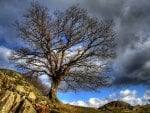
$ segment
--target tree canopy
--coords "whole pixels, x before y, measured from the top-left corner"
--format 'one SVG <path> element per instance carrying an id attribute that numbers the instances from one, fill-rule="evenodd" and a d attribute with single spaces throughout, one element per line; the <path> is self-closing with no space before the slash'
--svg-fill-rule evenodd
<path id="1" fill-rule="evenodd" d="M 21 38 L 27 45 L 18 49 L 18 50 L 12 53 L 11 60 L 15 62 L 18 67 L 27 71 L 34 71 L 40 75 L 44 74 L 48 75 L 51 82 L 51 89 L 49 93 L 50 98 L 56 98 L 56 92 L 61 83 L 61 89 L 66 91 L 69 89 L 75 90 L 79 89 L 84 90 L 95 90 L 101 87 L 106 86 L 110 83 L 109 78 L 106 74 L 107 61 L 115 56 L 114 48 L 115 46 L 115 36 L 113 30 L 113 21 L 101 21 L 96 18 L 91 17 L 85 9 L 83 9 L 76 5 L 70 7 L 64 11 L 56 10 L 52 15 L 46 7 L 42 6 L 38 3 L 32 3 L 30 8 L 26 12 L 23 16 L 24 20 L 16 22 L 15 26 L 19 34 L 19 38 Z"/>

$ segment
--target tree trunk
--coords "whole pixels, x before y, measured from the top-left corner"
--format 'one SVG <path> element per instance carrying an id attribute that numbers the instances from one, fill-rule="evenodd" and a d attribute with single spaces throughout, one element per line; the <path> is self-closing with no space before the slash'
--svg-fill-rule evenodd
<path id="1" fill-rule="evenodd" d="M 58 81 L 53 81 L 51 85 L 51 87 L 50 91 L 48 95 L 50 100 L 53 101 L 59 101 L 57 98 L 57 90 L 59 83 Z"/>

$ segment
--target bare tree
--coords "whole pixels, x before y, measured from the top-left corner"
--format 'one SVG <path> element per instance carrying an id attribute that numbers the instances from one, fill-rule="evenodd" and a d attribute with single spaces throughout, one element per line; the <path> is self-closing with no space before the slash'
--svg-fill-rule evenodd
<path id="1" fill-rule="evenodd" d="M 42 6 L 38 3 L 32 3 L 30 9 L 27 10 L 26 14 L 23 15 L 24 19 L 22 22 L 16 22 L 16 27 L 20 37 L 28 46 L 20 48 L 12 54 L 11 60 L 15 62 L 17 66 L 28 71 L 32 71 L 37 72 L 41 75 L 44 74 L 48 75 L 51 82 L 51 88 L 48 97 L 53 100 L 57 100 L 56 93 L 58 88 L 61 84 L 61 89 L 67 91 L 68 89 L 77 90 L 95 90 L 101 87 L 106 86 L 110 83 L 109 78 L 105 73 L 107 65 L 106 61 L 111 58 L 115 56 L 114 49 L 114 41 L 115 39 L 113 29 L 112 31 L 113 26 L 112 21 L 101 21 L 88 15 L 87 11 L 81 8 L 76 5 L 69 8 L 64 11 L 60 11 L 58 10 L 54 11 L 54 13 L 50 15 L 49 11 L 46 7 Z"/>

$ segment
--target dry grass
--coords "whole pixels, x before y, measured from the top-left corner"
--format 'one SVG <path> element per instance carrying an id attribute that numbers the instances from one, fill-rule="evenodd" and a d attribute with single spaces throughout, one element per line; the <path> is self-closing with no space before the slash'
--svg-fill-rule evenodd
<path id="1" fill-rule="evenodd" d="M 134 110 L 123 109 L 119 109 L 113 108 L 110 110 L 104 110 L 106 111 L 96 109 L 96 108 L 83 107 L 77 106 L 67 105 L 62 103 L 55 103 L 54 105 L 52 109 L 51 107 L 51 112 L 49 113 L 150 113 L 150 105 L 140 106 L 139 110 L 135 110 L 133 109 Z M 55 104 L 56 104 L 58 105 L 56 106 Z"/>

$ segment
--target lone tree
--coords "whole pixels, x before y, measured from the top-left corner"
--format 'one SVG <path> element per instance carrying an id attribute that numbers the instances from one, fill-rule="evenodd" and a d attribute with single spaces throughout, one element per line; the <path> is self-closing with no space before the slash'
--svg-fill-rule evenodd
<path id="1" fill-rule="evenodd" d="M 114 45 L 115 39 L 113 29 L 112 31 L 113 26 L 112 21 L 101 21 L 88 15 L 87 11 L 75 5 L 63 11 L 56 10 L 54 13 L 50 13 L 46 7 L 42 6 L 38 3 L 31 3 L 31 6 L 26 12 L 23 16 L 24 20 L 20 22 L 19 21 L 15 23 L 15 27 L 19 33 L 19 37 L 28 45 L 23 47 L 22 47 L 12 53 L 11 60 L 15 62 L 17 66 L 24 70 L 38 73 L 40 75 L 44 74 L 48 76 L 51 82 L 51 87 L 48 95 L 51 100 L 57 100 L 56 94 L 58 88 L 62 89 L 63 91 L 67 91 L 68 89 L 75 90 L 85 90 L 89 91 L 92 90 L 96 90 L 104 86 L 108 86 L 110 82 L 109 77 L 105 73 L 107 65 L 106 61 L 114 56 Z"/>

